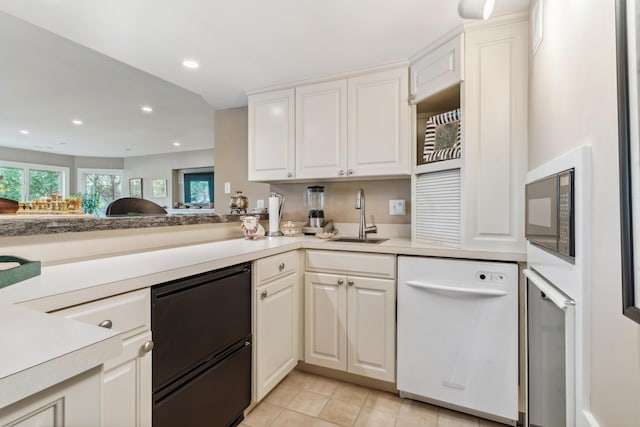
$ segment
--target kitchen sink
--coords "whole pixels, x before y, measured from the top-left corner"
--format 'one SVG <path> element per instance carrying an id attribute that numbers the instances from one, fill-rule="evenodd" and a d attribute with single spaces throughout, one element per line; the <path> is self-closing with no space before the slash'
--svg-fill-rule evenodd
<path id="1" fill-rule="evenodd" d="M 367 238 L 347 237 L 336 237 L 329 240 L 333 242 L 357 243 L 363 243 L 376 244 L 381 243 L 389 239 L 384 238 Z"/>

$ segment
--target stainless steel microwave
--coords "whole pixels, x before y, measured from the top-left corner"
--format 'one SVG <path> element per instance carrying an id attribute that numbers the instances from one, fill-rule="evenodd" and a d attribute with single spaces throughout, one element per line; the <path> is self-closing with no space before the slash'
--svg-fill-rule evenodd
<path id="1" fill-rule="evenodd" d="M 555 254 L 573 259 L 575 255 L 574 194 L 574 170 L 570 169 L 535 181 L 526 185 L 525 230 L 526 238 L 531 243 Z"/>

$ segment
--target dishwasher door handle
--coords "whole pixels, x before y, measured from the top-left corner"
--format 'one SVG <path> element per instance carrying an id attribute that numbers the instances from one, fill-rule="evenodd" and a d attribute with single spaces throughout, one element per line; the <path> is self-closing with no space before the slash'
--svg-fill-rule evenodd
<path id="1" fill-rule="evenodd" d="M 422 289 L 439 291 L 462 294 L 468 294 L 473 295 L 493 297 L 498 297 L 505 296 L 508 294 L 504 291 L 495 289 L 483 289 L 467 288 L 451 286 L 446 286 L 416 281 L 407 281 L 406 284 L 413 287 Z"/>

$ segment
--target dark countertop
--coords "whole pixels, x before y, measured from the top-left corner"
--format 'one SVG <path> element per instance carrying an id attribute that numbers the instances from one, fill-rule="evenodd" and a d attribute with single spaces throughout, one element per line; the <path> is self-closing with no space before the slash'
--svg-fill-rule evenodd
<path id="1" fill-rule="evenodd" d="M 13 217 L 4 219 L 0 214 L 0 237 L 21 236 L 27 236 L 75 232 L 102 231 L 111 230 L 175 226 L 239 222 L 241 215 L 233 214 L 168 214 L 164 215 L 130 216 L 120 217 L 94 218 L 66 216 L 60 216 L 48 218 L 29 218 L 27 214 L 22 218 Z M 265 214 L 260 214 L 261 221 L 269 217 Z"/>

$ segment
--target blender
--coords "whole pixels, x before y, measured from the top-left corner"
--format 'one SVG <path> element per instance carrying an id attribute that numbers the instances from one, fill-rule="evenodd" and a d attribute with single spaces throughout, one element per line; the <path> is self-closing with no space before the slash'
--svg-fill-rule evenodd
<path id="1" fill-rule="evenodd" d="M 307 187 L 305 201 L 309 210 L 308 221 L 302 228 L 303 234 L 313 234 L 333 231 L 333 220 L 325 220 L 324 215 L 324 187 L 322 186 L 315 185 Z"/>

